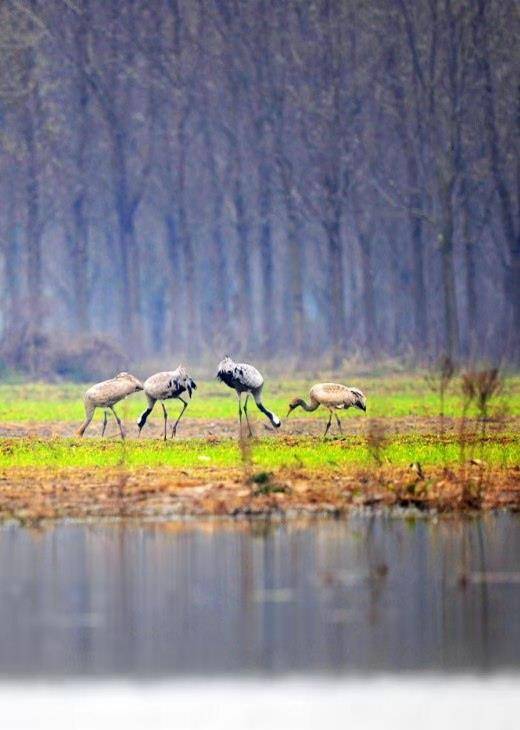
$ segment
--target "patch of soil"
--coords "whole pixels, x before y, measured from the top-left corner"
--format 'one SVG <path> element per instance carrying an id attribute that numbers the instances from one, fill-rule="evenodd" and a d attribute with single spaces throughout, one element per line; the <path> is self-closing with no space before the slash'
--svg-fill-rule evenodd
<path id="1" fill-rule="evenodd" d="M 167 468 L 105 468 L 56 470 L 39 468 L 13 468 L 0 470 L 0 521 L 14 519 L 27 524 L 37 523 L 44 519 L 117 517 L 160 518 L 193 515 L 229 515 L 233 516 L 278 515 L 288 517 L 307 515 L 341 515 L 355 508 L 403 507 L 446 512 L 504 508 L 520 511 L 520 468 L 489 469 L 481 464 L 469 464 L 456 470 L 426 468 L 419 474 L 412 468 L 391 468 L 310 472 L 305 470 L 283 469 L 273 473 L 257 473 L 236 469 L 207 468 L 189 472 Z"/>
<path id="2" fill-rule="evenodd" d="M 400 434 L 414 433 L 421 434 L 433 433 L 438 434 L 440 429 L 439 417 L 408 416 L 410 417 L 390 417 L 376 420 L 361 417 L 343 419 L 342 426 L 344 435 L 365 435 L 371 424 L 376 422 L 384 431 L 386 436 L 390 437 Z M 0 438 L 23 437 L 53 438 L 58 437 L 75 437 L 81 422 L 52 421 L 50 422 L 22 422 L 0 423 Z M 180 440 L 214 437 L 219 438 L 237 438 L 239 430 L 238 423 L 230 419 L 217 419 L 211 420 L 186 418 L 181 421 L 175 439 Z M 284 421 L 281 429 L 275 429 L 266 421 L 256 419 L 252 424 L 254 432 L 257 437 L 276 434 L 292 436 L 312 435 L 323 436 L 326 420 L 322 418 L 308 419 L 291 418 Z M 514 417 L 507 420 L 489 420 L 486 425 L 486 430 L 489 435 L 502 431 L 505 425 L 512 429 L 520 430 L 520 417 Z M 157 419 L 148 421 L 141 433 L 140 439 L 161 439 L 163 434 L 163 422 Z M 460 419 L 446 418 L 444 422 L 444 430 L 447 438 L 457 435 L 460 429 Z M 89 427 L 84 438 L 101 438 L 101 420 L 95 420 Z M 105 438 L 119 438 L 119 431 L 113 419 L 109 418 Z M 125 424 L 127 438 L 132 439 L 138 438 L 137 426 L 130 422 Z M 480 426 L 476 420 L 468 419 L 466 423 L 466 431 L 468 435 L 477 432 Z M 333 435 L 338 434 L 335 424 L 329 433 Z"/>

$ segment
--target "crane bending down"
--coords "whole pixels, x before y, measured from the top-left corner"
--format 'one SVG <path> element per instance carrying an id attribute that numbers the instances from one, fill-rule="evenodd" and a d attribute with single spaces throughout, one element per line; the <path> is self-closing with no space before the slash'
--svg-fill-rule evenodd
<path id="1" fill-rule="evenodd" d="M 300 398 L 295 398 L 289 405 L 288 416 L 296 407 L 302 407 L 305 411 L 310 412 L 317 410 L 321 405 L 329 410 L 329 419 L 324 434 L 325 438 L 331 425 L 332 417 L 334 414 L 340 433 L 342 433 L 341 422 L 336 412 L 337 409 L 347 409 L 351 407 L 357 408 L 366 412 L 366 398 L 362 392 L 358 389 L 340 384 L 330 383 L 320 383 L 313 386 L 309 391 L 310 405 Z"/>
<path id="2" fill-rule="evenodd" d="M 177 426 L 184 412 L 188 406 L 188 402 L 180 396 L 187 391 L 190 400 L 192 395 L 192 391 L 197 388 L 196 384 L 181 364 L 177 369 L 172 371 L 159 372 L 149 377 L 144 383 L 144 389 L 148 403 L 147 407 L 140 416 L 137 422 L 140 434 L 142 429 L 145 424 L 157 401 L 161 401 L 164 418 L 164 439 L 166 442 L 167 434 L 167 425 L 168 415 L 163 400 L 178 399 L 184 404 L 180 414 L 172 427 L 171 439 L 176 434 Z"/>
<path id="3" fill-rule="evenodd" d="M 120 420 L 114 409 L 115 404 L 129 395 L 135 392 L 143 390 L 143 385 L 137 378 L 127 372 L 123 372 L 109 380 L 98 383 L 87 390 L 84 397 L 85 413 L 85 419 L 78 431 L 78 435 L 82 436 L 92 420 L 96 408 L 104 408 L 104 418 L 102 432 L 102 438 L 104 435 L 107 423 L 107 409 L 111 410 L 116 420 L 123 440 L 125 437 L 124 429 Z"/>
<path id="4" fill-rule="evenodd" d="M 249 396 L 252 395 L 258 409 L 268 417 L 272 425 L 276 428 L 280 427 L 281 423 L 279 417 L 264 406 L 262 402 L 262 392 L 264 384 L 264 379 L 260 372 L 252 365 L 245 363 L 235 363 L 230 356 L 226 356 L 218 365 L 217 378 L 218 379 L 236 391 L 239 403 L 239 416 L 240 428 L 242 425 L 242 394 L 246 392 L 246 396 L 243 408 L 250 436 L 252 436 L 252 430 L 248 418 L 247 407 Z"/>

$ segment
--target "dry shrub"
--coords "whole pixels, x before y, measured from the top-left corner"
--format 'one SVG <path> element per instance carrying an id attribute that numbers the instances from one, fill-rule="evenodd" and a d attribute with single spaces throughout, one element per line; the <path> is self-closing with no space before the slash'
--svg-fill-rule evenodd
<path id="1" fill-rule="evenodd" d="M 4 334 L 0 348 L 0 356 L 5 367 L 16 372 L 34 376 L 49 377 L 52 373 L 53 346 L 50 337 L 27 323 L 22 322 L 17 327 L 13 327 Z"/>
<path id="2" fill-rule="evenodd" d="M 473 370 L 465 372 L 462 376 L 462 392 L 465 403 L 469 404 L 475 402 L 480 418 L 487 418 L 488 414 L 488 406 L 493 397 L 500 392 L 502 385 L 499 370 L 497 367 L 479 370 Z"/>
<path id="3" fill-rule="evenodd" d="M 60 378 L 84 382 L 111 377 L 128 365 L 124 354 L 108 337 L 94 334 L 71 340 L 63 336 L 52 336 L 42 333 L 28 325 L 22 325 L 5 334 L 0 347 L 0 357 L 7 368 L 16 372 L 44 379 L 53 379 Z"/>
<path id="4" fill-rule="evenodd" d="M 114 375 L 128 365 L 124 354 L 116 345 L 104 336 L 92 335 L 56 345 L 54 351 L 53 364 L 53 372 L 60 377 L 81 382 L 103 379 Z"/>
<path id="5" fill-rule="evenodd" d="M 371 459 L 379 466 L 381 466 L 383 462 L 384 450 L 388 442 L 386 425 L 381 421 L 371 419 L 369 422 L 366 434 L 366 440 L 367 446 Z"/>
<path id="6" fill-rule="evenodd" d="M 482 454 L 483 447 L 486 435 L 486 421 L 488 417 L 489 405 L 494 396 L 500 392 L 502 385 L 499 369 L 495 367 L 476 370 L 468 370 L 461 375 L 461 389 L 463 400 L 463 409 L 459 439 L 463 472 L 464 492 L 464 498 L 468 503 L 472 500 L 476 505 L 482 501 L 485 486 L 486 466 L 482 459 L 471 459 L 472 466 L 478 466 L 478 472 L 476 476 L 466 474 L 466 415 L 470 406 L 475 403 L 480 420 L 480 453 Z"/>
<path id="7" fill-rule="evenodd" d="M 440 412 L 441 418 L 444 414 L 444 400 L 446 391 L 450 383 L 457 371 L 457 366 L 450 356 L 444 355 L 438 361 L 430 370 L 426 377 L 426 381 L 432 390 L 439 395 L 440 403 Z"/>

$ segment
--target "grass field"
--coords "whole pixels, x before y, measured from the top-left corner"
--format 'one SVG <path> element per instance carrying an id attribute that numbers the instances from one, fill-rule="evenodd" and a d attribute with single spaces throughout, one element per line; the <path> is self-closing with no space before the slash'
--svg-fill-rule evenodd
<path id="1" fill-rule="evenodd" d="M 80 421 L 84 414 L 82 396 L 87 386 L 72 384 L 0 384 L 0 422 L 49 421 Z M 353 378 L 352 385 L 357 385 L 366 393 L 368 400 L 367 415 L 376 418 L 416 416 L 431 417 L 439 414 L 439 397 L 427 384 L 425 377 L 397 375 L 390 377 L 368 378 Z M 225 386 L 214 381 L 200 381 L 186 414 L 191 418 L 218 419 L 232 419 L 237 417 L 237 404 L 235 394 Z M 288 381 L 270 381 L 265 385 L 264 396 L 266 404 L 283 418 L 287 412 L 287 404 L 295 396 L 306 397 L 312 382 L 301 380 Z M 505 381 L 502 391 L 493 402 L 492 411 L 505 415 L 520 415 L 520 376 L 514 376 Z M 146 401 L 144 395 L 139 393 L 119 404 L 118 409 L 125 419 L 134 420 L 144 408 Z M 445 400 L 445 416 L 456 417 L 460 415 L 463 400 L 455 383 L 448 391 Z M 347 411 L 342 418 L 359 417 L 359 412 Z M 298 417 L 316 418 L 316 414 L 305 414 L 300 408 Z M 177 407 L 176 403 L 171 405 L 173 412 Z"/>
<path id="2" fill-rule="evenodd" d="M 462 398 L 455 381 L 446 394 L 442 421 L 439 417 L 440 403 L 423 376 L 401 376 L 351 379 L 368 397 L 367 415 L 353 409 L 341 414 L 345 437 L 321 438 L 327 416 L 323 409 L 309 415 L 300 410 L 285 421 L 288 402 L 295 396 L 307 396 L 310 381 L 269 381 L 265 389 L 265 403 L 283 418 L 280 430 L 263 430 L 268 421 L 252 406 L 251 411 L 256 437 L 239 442 L 236 395 L 218 382 L 200 382 L 175 439 L 162 442 L 162 409 L 155 409 L 139 440 L 135 420 L 146 402 L 141 392 L 117 405 L 130 437 L 122 441 L 111 418 L 107 437 L 100 439 L 101 410 L 83 440 L 73 436 L 83 416 L 82 395 L 86 386 L 35 384 L 0 385 L 0 519 L 134 515 L 271 513 L 275 511 L 340 511 L 356 504 L 416 505 L 443 510 L 503 506 L 520 508 L 520 377 L 509 378 L 491 402 L 485 424 L 474 407 L 468 409 L 462 422 Z M 169 403 L 172 419 L 180 410 L 179 403 Z"/>
<path id="3" fill-rule="evenodd" d="M 206 467 L 239 467 L 243 458 L 238 444 L 229 439 L 209 443 L 201 438 L 176 442 L 148 441 L 87 440 L 80 442 L 70 439 L 4 439 L 0 444 L 0 468 L 15 466 L 69 467 L 138 466 L 164 466 L 188 469 Z M 364 437 L 356 437 L 324 441 L 320 439 L 304 437 L 269 438 L 255 442 L 251 448 L 250 459 L 253 466 L 260 468 L 298 467 L 314 470 L 339 468 L 349 465 L 371 465 L 373 457 Z M 379 451 L 379 459 L 382 463 L 403 466 L 415 461 L 435 465 L 458 462 L 461 457 L 461 449 L 456 439 L 447 439 L 442 447 L 434 436 L 427 437 L 407 434 L 389 440 Z M 495 440 L 491 438 L 482 444 L 475 442 L 466 455 L 470 453 L 489 464 L 504 466 L 512 466 L 520 463 L 520 442 L 512 433 Z"/>

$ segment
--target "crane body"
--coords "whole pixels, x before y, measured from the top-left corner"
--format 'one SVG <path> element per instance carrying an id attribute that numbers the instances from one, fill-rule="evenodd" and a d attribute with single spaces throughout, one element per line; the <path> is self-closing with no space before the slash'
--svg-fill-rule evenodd
<path id="1" fill-rule="evenodd" d="M 236 363 L 230 356 L 226 356 L 218 365 L 217 375 L 217 379 L 236 391 L 239 403 L 239 418 L 240 426 L 242 423 L 242 411 L 244 412 L 250 436 L 252 436 L 252 432 L 248 417 L 247 406 L 249 397 L 252 396 L 258 409 L 267 417 L 275 428 L 279 428 L 281 424 L 279 417 L 263 405 L 262 394 L 264 383 L 264 379 L 262 375 L 254 366 L 247 363 Z M 242 396 L 245 392 L 246 396 L 243 408 L 242 407 Z"/>
<path id="2" fill-rule="evenodd" d="M 147 407 L 140 416 L 137 423 L 140 434 L 145 424 L 157 401 L 161 402 L 164 419 L 164 441 L 167 437 L 167 425 L 168 415 L 163 401 L 173 399 L 179 400 L 183 405 L 182 411 L 172 427 L 171 439 L 176 433 L 178 424 L 184 412 L 188 406 L 188 402 L 181 396 L 186 393 L 191 400 L 192 393 L 197 387 L 196 383 L 188 374 L 185 368 L 180 364 L 176 370 L 159 372 L 149 377 L 144 383 L 144 390 L 147 400 Z"/>
<path id="3" fill-rule="evenodd" d="M 120 430 L 121 438 L 125 438 L 123 426 L 117 414 L 114 409 L 114 405 L 133 393 L 143 390 L 143 385 L 136 377 L 126 372 L 122 372 L 113 378 L 96 384 L 87 390 L 84 397 L 85 413 L 85 419 L 78 431 L 78 435 L 83 436 L 93 417 L 96 408 L 104 408 L 104 418 L 102 432 L 102 437 L 104 435 L 107 423 L 107 410 L 111 410 L 116 420 Z"/>
<path id="4" fill-rule="evenodd" d="M 326 426 L 324 437 L 326 436 L 330 428 L 333 414 L 336 420 L 340 433 L 342 433 L 342 429 L 341 422 L 336 412 L 338 410 L 343 410 L 353 407 L 357 408 L 366 412 L 366 396 L 357 388 L 335 383 L 318 383 L 311 388 L 309 392 L 309 397 L 310 403 L 306 403 L 304 399 L 298 398 L 293 399 L 289 405 L 288 417 L 296 407 L 301 407 L 308 412 L 312 412 L 323 406 L 329 410 L 329 420 Z"/>

